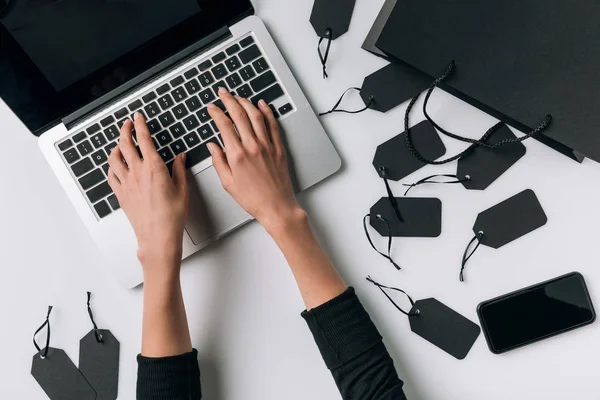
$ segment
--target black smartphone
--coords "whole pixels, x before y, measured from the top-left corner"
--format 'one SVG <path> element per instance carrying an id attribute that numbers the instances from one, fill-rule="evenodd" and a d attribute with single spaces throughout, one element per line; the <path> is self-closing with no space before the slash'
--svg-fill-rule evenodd
<path id="1" fill-rule="evenodd" d="M 486 340 L 491 351 L 496 355 L 592 323 L 597 319 L 583 276 L 579 273 L 575 272 L 480 303 L 477 311 Z"/>

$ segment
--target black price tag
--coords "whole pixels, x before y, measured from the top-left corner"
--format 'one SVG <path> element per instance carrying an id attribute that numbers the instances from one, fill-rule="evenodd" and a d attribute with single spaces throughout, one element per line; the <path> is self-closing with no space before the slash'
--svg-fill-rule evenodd
<path id="1" fill-rule="evenodd" d="M 310 21 L 317 35 L 322 38 L 334 40 L 347 32 L 349 28 L 356 0 L 315 0 L 310 18 Z"/>
<path id="2" fill-rule="evenodd" d="M 406 139 L 406 132 L 404 132 L 378 146 L 374 157 L 373 164 L 379 175 L 383 178 L 382 171 L 386 172 L 386 178 L 394 181 L 398 181 L 427 165 L 416 158 L 408 149 Z M 436 159 L 443 156 L 446 152 L 446 148 L 439 136 L 437 132 L 428 121 L 423 121 L 411 129 L 414 147 L 422 154 L 431 159 Z"/>
<path id="3" fill-rule="evenodd" d="M 404 221 L 400 221 L 396 216 L 391 203 L 388 198 L 384 197 L 379 200 L 370 210 L 370 224 L 381 236 L 406 237 L 437 237 L 441 234 L 442 214 L 442 204 L 440 200 L 436 198 L 395 198 L 396 203 L 403 216 Z"/>
<path id="4" fill-rule="evenodd" d="M 101 330 L 96 331 L 92 329 L 80 342 L 79 368 L 86 380 L 90 383 L 97 393 L 97 400 L 116 400 L 118 395 L 119 360 L 120 350 L 120 346 L 119 342 L 112 334 L 109 330 Z M 98 340 L 96 333 L 100 335 Z"/>
<path id="5" fill-rule="evenodd" d="M 467 176 L 470 178 L 461 182 L 466 189 L 477 190 L 484 190 L 515 164 L 520 159 L 526 154 L 526 148 L 520 141 L 496 148 L 475 147 L 458 161 L 457 174 L 458 178 Z M 493 145 L 504 141 L 517 139 L 511 130 L 505 125 L 492 134 L 492 136 L 485 142 Z"/>

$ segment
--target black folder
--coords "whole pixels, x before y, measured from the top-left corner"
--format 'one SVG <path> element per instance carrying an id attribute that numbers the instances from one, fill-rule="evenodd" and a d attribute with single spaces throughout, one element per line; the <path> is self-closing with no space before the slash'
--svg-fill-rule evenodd
<path id="1" fill-rule="evenodd" d="M 442 88 L 526 133 L 536 127 L 548 113 L 555 117 L 550 127 L 539 140 L 575 158 L 582 154 L 600 162 L 600 134 L 596 131 L 600 123 L 600 6 L 598 2 L 567 2 L 563 0 L 436 0 L 402 1 L 388 0 L 377 21 L 382 28 L 375 26 L 364 45 L 374 52 L 380 50 L 395 60 L 403 62 L 432 77 L 437 77 L 443 73 L 452 59 L 456 61 L 456 70 Z M 459 132 L 458 127 L 449 127 L 452 131 Z"/>

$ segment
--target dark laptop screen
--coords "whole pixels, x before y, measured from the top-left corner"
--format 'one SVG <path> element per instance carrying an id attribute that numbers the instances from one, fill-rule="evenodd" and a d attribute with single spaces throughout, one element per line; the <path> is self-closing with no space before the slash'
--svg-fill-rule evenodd
<path id="1" fill-rule="evenodd" d="M 29 129 L 38 134 L 65 116 L 121 85 L 145 70 L 197 41 L 204 36 L 251 10 L 251 3 L 246 0 L 11 0 L 0 0 L 0 96 L 25 124 Z"/>

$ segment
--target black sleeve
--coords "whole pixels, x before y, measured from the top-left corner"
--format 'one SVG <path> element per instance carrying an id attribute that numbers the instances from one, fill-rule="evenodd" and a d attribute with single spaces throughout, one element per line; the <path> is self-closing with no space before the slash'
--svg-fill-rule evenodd
<path id="1" fill-rule="evenodd" d="M 173 357 L 157 358 L 149 358 L 138 355 L 137 400 L 197 400 L 201 399 L 200 372 L 198 362 L 198 354 L 197 350 L 193 350 L 193 352 Z"/>
<path id="2" fill-rule="evenodd" d="M 407 400 L 403 391 L 403 382 L 399 379 L 391 358 L 383 343 L 382 338 L 369 316 L 357 297 L 353 288 L 349 288 L 346 292 L 326 303 L 310 311 L 303 312 L 302 316 L 306 321 L 312 333 L 327 366 L 330 370 L 344 400 Z"/>

